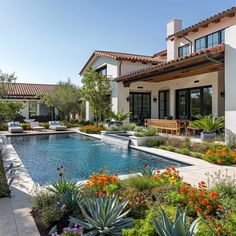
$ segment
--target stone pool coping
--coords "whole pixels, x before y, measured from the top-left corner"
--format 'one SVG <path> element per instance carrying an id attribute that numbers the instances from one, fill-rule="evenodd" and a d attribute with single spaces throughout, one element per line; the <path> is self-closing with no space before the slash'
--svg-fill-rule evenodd
<path id="1" fill-rule="evenodd" d="M 6 144 L 3 151 L 4 160 L 8 163 L 13 162 L 15 165 L 22 164 L 16 171 L 16 177 L 11 187 L 12 194 L 12 198 L 0 198 L 0 235 L 9 236 L 40 236 L 36 225 L 33 218 L 30 213 L 31 209 L 31 199 L 30 197 L 36 186 L 36 185 L 21 161 L 12 144 Z M 206 173 L 210 172 L 211 173 L 221 170 L 222 171 L 228 170 L 228 174 L 236 175 L 236 167 L 230 167 L 214 165 L 203 160 L 180 154 L 179 154 L 164 150 L 155 148 L 129 146 L 131 148 L 154 155 L 163 156 L 163 158 L 185 163 L 191 166 L 179 167 L 180 174 L 186 182 L 197 185 L 199 181 L 207 181 Z M 49 134 L 77 133 L 101 140 L 101 135 L 95 134 L 87 134 L 79 131 L 79 129 L 73 128 L 67 131 L 57 132 L 48 131 L 44 132 L 25 133 L 22 135 Z M 136 175 L 141 173 L 135 173 L 133 174 L 120 175 L 119 178 L 124 179 L 128 177 Z M 18 136 L 23 134 L 17 135 L 6 135 L 9 136 Z"/>

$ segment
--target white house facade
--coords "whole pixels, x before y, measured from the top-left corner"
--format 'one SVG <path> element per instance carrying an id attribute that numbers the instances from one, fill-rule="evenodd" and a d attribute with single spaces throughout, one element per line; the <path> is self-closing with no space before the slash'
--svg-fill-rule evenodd
<path id="1" fill-rule="evenodd" d="M 190 120 L 195 118 L 199 114 L 204 115 L 225 116 L 225 123 L 226 139 L 230 142 L 234 141 L 236 134 L 236 82 L 235 78 L 236 72 L 236 6 L 224 11 L 182 30 L 182 20 L 174 19 L 167 23 L 167 27 L 166 50 L 155 54 L 151 56 L 146 56 L 133 54 L 98 51 L 94 52 L 81 71 L 81 76 L 85 73 L 89 65 L 110 78 L 112 86 L 112 108 L 115 112 L 120 111 L 127 112 L 131 110 L 132 114 L 129 121 L 142 125 L 144 118 L 157 118 L 162 119 L 167 117 Z M 89 111 L 89 105 L 87 102 L 86 116 L 87 120 L 93 117 Z"/>
<path id="2" fill-rule="evenodd" d="M 11 83 L 13 84 L 9 84 L 8 91 L 7 95 L 2 99 L 0 100 L 14 102 L 19 102 L 23 103 L 23 109 L 20 110 L 20 114 L 23 118 L 27 120 L 30 119 L 34 119 L 40 121 L 44 121 L 48 120 L 51 116 L 53 112 L 57 113 L 56 109 L 54 109 L 54 111 L 43 104 L 38 95 L 44 93 L 49 93 L 53 91 L 55 89 L 56 85 L 48 84 L 40 84 L 20 83 Z"/>

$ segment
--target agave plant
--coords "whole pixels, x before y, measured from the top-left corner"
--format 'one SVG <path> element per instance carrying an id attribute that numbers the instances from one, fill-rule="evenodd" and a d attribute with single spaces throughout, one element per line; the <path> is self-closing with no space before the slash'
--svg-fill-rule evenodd
<path id="1" fill-rule="evenodd" d="M 186 221 L 186 214 L 185 212 L 181 213 L 179 209 L 177 207 L 173 224 L 170 220 L 163 209 L 161 209 L 161 222 L 159 219 L 155 218 L 153 218 L 153 221 L 154 227 L 159 236 L 193 236 L 197 233 L 199 219 L 197 219 L 192 223 L 190 227 L 187 226 Z"/>
<path id="2" fill-rule="evenodd" d="M 149 165 L 145 164 L 142 171 L 141 172 L 144 177 L 152 177 L 153 175 L 153 171 L 150 167 Z"/>
<path id="3" fill-rule="evenodd" d="M 60 196 L 60 200 L 62 204 L 66 206 L 67 211 L 70 212 L 79 208 L 79 204 L 83 201 L 84 197 L 82 193 L 80 188 L 76 188 L 78 189 L 66 189 Z"/>
<path id="4" fill-rule="evenodd" d="M 210 133 L 216 132 L 214 131 L 224 128 L 224 117 L 222 116 L 218 118 L 216 118 L 211 115 L 207 116 L 203 116 L 205 117 L 199 116 L 199 119 L 191 122 L 190 125 L 192 127 L 201 129 L 205 132 Z"/>
<path id="5" fill-rule="evenodd" d="M 47 189 L 57 195 L 61 195 L 63 193 L 67 190 L 69 189 L 73 191 L 77 191 L 78 187 L 77 185 L 77 181 L 75 180 L 67 180 L 65 176 L 64 169 L 64 167 L 62 166 L 60 167 L 57 168 L 57 169 L 59 172 L 58 177 L 58 181 L 53 181 L 51 184 L 51 186 L 47 187 Z"/>
<path id="6" fill-rule="evenodd" d="M 130 210 L 124 211 L 125 208 L 129 201 L 118 203 L 117 197 L 113 196 L 108 198 L 101 197 L 97 198 L 87 199 L 84 200 L 84 208 L 81 204 L 80 206 L 82 213 L 85 219 L 85 222 L 75 218 L 70 217 L 70 223 L 78 225 L 89 231 L 88 233 L 83 236 L 90 235 L 88 236 L 105 235 L 122 235 L 122 229 L 125 228 L 131 227 L 132 223 L 132 218 L 126 218 L 126 217 Z"/>

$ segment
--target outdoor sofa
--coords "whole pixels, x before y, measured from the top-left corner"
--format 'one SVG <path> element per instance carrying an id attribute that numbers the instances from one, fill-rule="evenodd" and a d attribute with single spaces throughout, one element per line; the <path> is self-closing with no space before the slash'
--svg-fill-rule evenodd
<path id="1" fill-rule="evenodd" d="M 61 126 L 59 121 L 49 121 L 49 129 L 57 131 L 63 131 L 67 129 L 67 126 L 62 125 Z"/>
<path id="2" fill-rule="evenodd" d="M 8 122 L 8 131 L 11 133 L 19 133 L 23 132 L 23 128 L 21 127 L 20 126 L 19 122 Z"/>

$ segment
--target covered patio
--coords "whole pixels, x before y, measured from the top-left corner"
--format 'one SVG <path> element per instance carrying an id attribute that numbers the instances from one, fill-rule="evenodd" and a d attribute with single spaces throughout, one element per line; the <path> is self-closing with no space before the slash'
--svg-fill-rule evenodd
<path id="1" fill-rule="evenodd" d="M 224 114 L 225 110 L 224 105 L 225 101 L 224 82 L 224 45 L 220 45 L 215 47 L 194 53 L 184 57 L 169 61 L 161 62 L 157 65 L 140 70 L 117 78 L 116 80 L 120 85 L 123 84 L 123 91 L 122 95 L 126 94 L 128 104 L 125 111 L 132 111 L 132 116 L 129 122 L 134 122 L 138 124 L 144 124 L 146 119 L 155 119 L 152 123 L 161 120 L 163 124 L 165 119 L 168 124 L 169 120 L 173 120 L 169 126 L 170 131 L 175 130 L 178 135 L 182 127 L 186 128 L 188 121 L 193 120 L 199 115 L 207 115 L 211 114 L 218 117 Z"/>

